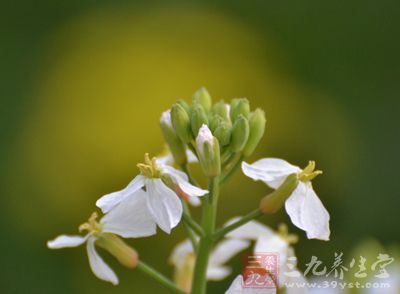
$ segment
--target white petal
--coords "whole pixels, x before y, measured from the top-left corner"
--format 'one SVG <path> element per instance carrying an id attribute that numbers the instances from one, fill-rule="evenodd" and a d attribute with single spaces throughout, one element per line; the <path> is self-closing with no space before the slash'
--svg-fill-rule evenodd
<path id="1" fill-rule="evenodd" d="M 188 198 L 188 202 L 193 206 L 200 206 L 201 202 L 202 201 L 198 198 L 200 197 L 192 196 L 194 197 L 190 196 Z"/>
<path id="2" fill-rule="evenodd" d="M 79 236 L 75 236 L 61 235 L 52 240 L 47 242 L 47 244 L 48 248 L 52 249 L 56 249 L 70 247 L 76 247 L 82 245 L 87 240 L 88 236 L 83 236 L 85 237 Z"/>
<path id="3" fill-rule="evenodd" d="M 174 191 L 173 191 L 164 184 L 161 179 L 149 179 L 146 181 L 147 197 L 147 204 L 151 214 L 161 229 L 167 233 L 170 233 L 171 229 L 177 225 L 181 219 L 183 210 L 181 201 Z"/>
<path id="4" fill-rule="evenodd" d="M 189 149 L 186 150 L 186 154 L 188 162 L 189 163 L 194 163 L 198 162 L 198 160 L 195 154 Z"/>
<path id="5" fill-rule="evenodd" d="M 276 189 L 283 183 L 287 176 L 293 173 L 297 173 L 302 172 L 300 168 L 291 164 L 284 160 L 275 158 L 265 158 L 257 161 L 252 164 L 249 164 L 245 162 L 242 162 L 242 170 L 245 175 L 255 180 L 260 180 L 272 188 Z"/>
<path id="6" fill-rule="evenodd" d="M 162 156 L 158 156 L 156 159 L 156 163 L 159 165 L 171 165 L 175 162 L 174 161 L 172 154 L 168 152 L 166 155 Z"/>
<path id="7" fill-rule="evenodd" d="M 251 242 L 243 240 L 235 239 L 228 239 L 220 242 L 211 253 L 209 263 L 210 265 L 219 266 L 223 265 L 225 263 L 232 258 L 238 253 L 245 249 L 245 248 L 249 247 L 250 243 Z"/>
<path id="8" fill-rule="evenodd" d="M 112 269 L 108 266 L 98 254 L 95 249 L 94 245 L 95 239 L 94 237 L 89 237 L 88 241 L 87 242 L 87 251 L 90 265 L 92 270 L 96 277 L 105 281 L 111 282 L 112 284 L 117 285 L 118 283 L 118 279 L 116 275 Z"/>
<path id="9" fill-rule="evenodd" d="M 184 267 L 186 258 L 190 254 L 194 254 L 194 252 L 193 247 L 191 242 L 189 239 L 177 244 L 174 249 L 171 255 L 169 260 L 171 264 L 180 269 Z"/>
<path id="10" fill-rule="evenodd" d="M 307 237 L 310 239 L 314 239 L 329 240 L 330 231 L 329 226 L 329 221 L 330 217 L 329 214 L 312 188 L 311 182 L 307 184 L 300 182 L 290 197 L 286 200 L 285 205 L 286 210 L 291 219 L 292 223 L 301 229 L 307 232 Z"/>
<path id="11" fill-rule="evenodd" d="M 254 248 L 254 252 L 261 253 L 277 253 L 279 258 L 280 263 L 284 265 L 286 262 L 288 251 L 288 247 L 289 247 L 288 243 L 279 236 L 278 235 L 266 236 L 261 235 L 258 239 Z"/>
<path id="12" fill-rule="evenodd" d="M 243 281 L 243 277 L 244 276 L 240 275 L 235 278 L 228 290 L 224 293 L 227 294 L 276 294 L 276 289 L 274 288 L 247 288 L 242 286 L 244 282 Z"/>
<path id="13" fill-rule="evenodd" d="M 259 222 L 255 221 L 250 221 L 244 225 L 232 231 L 226 235 L 226 237 L 250 240 L 257 240 L 260 235 L 271 236 L 272 236 L 276 234 L 268 227 Z M 233 223 L 234 223 L 240 219 L 240 217 L 235 217 L 227 222 L 224 226 L 227 226 Z"/>
<path id="14" fill-rule="evenodd" d="M 303 275 L 300 271 L 296 269 L 297 270 L 292 270 L 291 273 L 297 273 L 298 277 L 286 277 L 286 282 L 285 280 L 286 285 L 293 285 L 293 287 L 286 287 L 285 289 L 285 293 L 288 294 L 305 294 L 309 293 L 309 289 L 306 285 L 307 285 L 307 281 Z M 302 285 L 305 285 L 305 287 L 302 287 Z M 320 294 L 324 293 L 326 292 L 322 292 Z M 339 292 L 337 293 L 341 293 L 343 292 Z M 298 285 L 300 286 L 295 286 Z"/>
<path id="15" fill-rule="evenodd" d="M 242 275 L 238 275 L 231 284 L 229 288 L 225 293 L 226 294 L 235 294 L 244 293 L 243 290 L 243 286 L 242 288 L 243 282 L 243 277 Z"/>
<path id="16" fill-rule="evenodd" d="M 139 190 L 126 198 L 123 202 L 118 205 L 103 217 L 100 221 L 103 227 L 103 232 L 115 233 L 125 238 L 132 238 L 143 237 L 153 235 L 156 233 L 156 224 L 147 207 L 147 194 L 143 190 Z"/>
<path id="17" fill-rule="evenodd" d="M 108 194 L 103 196 L 99 199 L 97 200 L 96 205 L 97 206 L 102 209 L 103 213 L 106 213 L 116 206 L 128 196 L 133 194 L 135 192 L 140 189 L 144 186 L 145 177 L 138 175 L 129 183 L 127 187 L 122 190 Z"/>
<path id="18" fill-rule="evenodd" d="M 197 187 L 189 183 L 189 181 L 187 175 L 183 172 L 176 169 L 172 167 L 166 166 L 167 167 L 163 167 L 163 171 L 171 176 L 174 182 L 181 188 L 183 192 L 190 196 L 202 196 L 208 194 L 208 190 L 205 190 Z"/>
<path id="19" fill-rule="evenodd" d="M 231 267 L 221 266 L 209 265 L 207 269 L 207 274 L 206 272 L 207 280 L 214 281 L 220 281 L 224 279 L 228 276 L 229 276 L 232 271 Z"/>

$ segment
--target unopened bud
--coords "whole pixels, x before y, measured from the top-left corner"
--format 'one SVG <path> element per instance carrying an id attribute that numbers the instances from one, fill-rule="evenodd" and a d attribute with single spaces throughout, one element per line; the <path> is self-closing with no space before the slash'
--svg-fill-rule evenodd
<path id="1" fill-rule="evenodd" d="M 197 103 L 196 102 L 201 104 L 206 112 L 210 111 L 212 104 L 212 99 L 210 95 L 205 87 L 201 87 L 198 91 L 197 90 L 193 96 L 193 103 Z"/>
<path id="2" fill-rule="evenodd" d="M 249 127 L 250 131 L 248 140 L 243 151 L 243 156 L 247 156 L 251 155 L 259 143 L 264 134 L 266 121 L 265 115 L 264 111 L 260 109 L 256 109 L 250 116 L 249 123 Z"/>
<path id="3" fill-rule="evenodd" d="M 242 115 L 239 115 L 233 125 L 232 130 L 231 140 L 230 147 L 233 152 L 238 152 L 242 151 L 248 140 L 249 134 L 249 123 L 247 119 Z"/>
<path id="4" fill-rule="evenodd" d="M 203 107 L 198 103 L 194 103 L 192 106 L 190 113 L 191 128 L 192 132 L 195 137 L 197 136 L 199 130 L 203 124 L 208 124 L 208 119 Z"/>
<path id="5" fill-rule="evenodd" d="M 163 112 L 160 121 L 160 126 L 164 137 L 168 145 L 172 155 L 176 164 L 182 165 L 187 163 L 187 159 L 185 146 L 176 133 L 172 125 L 171 118 L 170 110 Z"/>
<path id="6" fill-rule="evenodd" d="M 249 101 L 245 98 L 239 98 L 241 99 L 236 99 L 232 100 L 230 110 L 230 115 L 232 122 L 235 122 L 237 118 L 241 115 L 243 115 L 246 119 L 249 117 L 250 109 Z"/>
<path id="7" fill-rule="evenodd" d="M 176 103 L 182 106 L 187 113 L 189 114 L 190 112 L 190 107 L 184 100 L 180 99 L 179 98 Z"/>
<path id="8" fill-rule="evenodd" d="M 192 136 L 190 122 L 189 116 L 188 114 L 183 107 L 179 104 L 174 104 L 172 108 L 171 109 L 171 118 L 172 124 L 176 132 L 179 137 L 184 143 L 188 143 L 192 140 Z"/>
<path id="9" fill-rule="evenodd" d="M 125 243 L 122 239 L 115 235 L 110 233 L 104 233 L 97 239 L 96 244 L 101 247 L 107 251 L 112 255 L 124 266 L 130 268 L 135 268 L 138 262 L 138 254 L 135 250 Z"/>
<path id="10" fill-rule="evenodd" d="M 221 116 L 217 115 L 212 115 L 210 119 L 209 120 L 209 127 L 212 132 L 215 132 L 216 128 L 222 123 L 224 122 L 224 120 Z"/>
<path id="11" fill-rule="evenodd" d="M 220 154 L 220 150 L 218 141 L 212 134 L 207 125 L 203 125 L 200 129 L 198 135 L 196 139 L 196 145 L 200 163 L 205 174 L 210 177 L 218 176 L 221 171 Z"/>
<path id="12" fill-rule="evenodd" d="M 215 137 L 217 138 L 220 144 L 220 146 L 225 146 L 229 144 L 230 143 L 231 135 L 231 129 L 228 123 L 224 121 L 222 121 L 217 127 L 214 132 Z"/>
<path id="13" fill-rule="evenodd" d="M 271 214 L 276 212 L 281 209 L 283 205 L 287 198 L 289 198 L 296 187 L 298 183 L 298 179 L 296 174 L 290 174 L 281 185 L 280 187 L 268 195 L 263 198 L 260 203 L 260 209 L 263 213 L 267 214 Z"/>
<path id="14" fill-rule="evenodd" d="M 213 105 L 212 110 L 211 110 L 213 114 L 218 115 L 222 118 L 227 121 L 229 121 L 228 107 L 227 106 L 224 102 L 225 101 L 221 100 L 219 102 Z"/>

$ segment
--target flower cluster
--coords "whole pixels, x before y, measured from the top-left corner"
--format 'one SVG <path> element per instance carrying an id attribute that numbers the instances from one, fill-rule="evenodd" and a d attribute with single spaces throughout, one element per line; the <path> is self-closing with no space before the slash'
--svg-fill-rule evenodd
<path id="1" fill-rule="evenodd" d="M 233 270 L 226 264 L 236 255 L 255 243 L 254 252 L 279 252 L 281 264 L 295 255 L 292 246 L 298 239 L 293 235 L 287 233 L 287 226 L 282 226 L 278 233 L 253 219 L 278 211 L 284 206 L 293 224 L 306 232 L 308 238 L 329 240 L 329 214 L 314 191 L 310 181 L 323 172 L 315 170 L 315 162 L 311 161 L 303 170 L 278 158 L 263 158 L 251 164 L 243 161 L 251 155 L 263 137 L 266 121 L 264 112 L 260 109 L 251 110 L 249 101 L 244 98 L 234 99 L 228 104 L 222 100 L 214 104 L 206 89 L 202 88 L 194 94 L 192 105 L 180 100 L 161 115 L 160 126 L 169 151 L 165 155 L 151 158 L 146 153 L 143 163 L 136 164 L 139 172 L 124 189 L 102 196 L 95 204 L 104 214 L 98 222 L 96 212 L 78 230 L 88 232 L 83 236 L 62 235 L 47 243 L 48 247 L 54 249 L 79 246 L 86 242 L 90 266 L 94 274 L 101 279 L 117 285 L 118 279 L 113 271 L 96 252 L 95 245 L 104 249 L 112 255 L 124 266 L 141 270 L 176 293 L 206 294 L 207 280 L 219 281 L 229 276 Z M 275 191 L 259 199 L 261 205 L 247 215 L 233 219 L 220 228 L 216 227 L 218 197 L 220 189 L 240 167 L 245 175 L 256 181 L 260 180 Z M 173 282 L 142 261 L 136 250 L 126 244 L 122 238 L 140 238 L 156 234 L 158 228 L 168 234 L 182 221 L 188 234 L 188 239 L 178 244 L 172 253 L 170 263 L 175 267 Z M 209 184 L 207 189 L 200 187 L 190 173 L 188 164 L 198 162 Z M 242 284 L 245 277 L 238 275 L 226 293 L 245 293 Z M 190 206 L 201 206 L 203 216 L 200 223 L 191 217 Z M 271 277 L 277 281 L 276 289 L 284 287 L 285 277 Z M 264 275 L 272 275 L 266 271 Z M 305 279 L 301 275 L 297 279 Z"/>

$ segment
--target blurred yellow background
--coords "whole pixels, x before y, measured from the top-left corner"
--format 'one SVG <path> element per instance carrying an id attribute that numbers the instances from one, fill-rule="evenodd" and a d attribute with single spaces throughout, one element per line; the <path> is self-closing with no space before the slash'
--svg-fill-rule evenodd
<path id="1" fill-rule="evenodd" d="M 247 96 L 253 108 L 260 107 L 266 111 L 267 125 L 265 137 L 250 161 L 263 157 L 281 157 L 302 167 L 312 158 L 325 173 L 314 184 L 331 215 L 332 242 L 307 241 L 302 232 L 290 227 L 302 237 L 297 249 L 300 260 L 307 260 L 311 254 L 331 258 L 336 250 L 351 254 L 350 249 L 366 238 L 378 239 L 386 245 L 399 242 L 399 234 L 397 210 L 400 203 L 395 177 L 399 160 L 398 123 L 395 110 L 398 105 L 398 57 L 394 47 L 398 46 L 398 19 L 393 18 L 390 3 L 382 2 L 375 12 L 351 2 L 342 8 L 339 4 L 295 3 L 291 5 L 242 2 L 200 3 L 148 4 L 117 1 L 113 4 L 92 3 L 58 4 L 40 1 L 36 8 L 23 1 L 23 5 L 10 7 L 2 55 L 4 92 L 2 96 L 1 193 L 2 267 L 0 276 L 2 293 L 131 293 L 164 293 L 162 288 L 138 273 L 123 269 L 111 258 L 107 258 L 120 277 L 121 284 L 116 288 L 97 280 L 90 271 L 83 248 L 59 252 L 46 250 L 45 242 L 60 233 L 74 233 L 95 208 L 94 203 L 100 196 L 123 187 L 137 174 L 136 165 L 147 151 L 154 155 L 162 151 L 163 141 L 158 125 L 160 115 L 178 98 L 189 100 L 194 91 L 205 85 L 215 100 Z M 239 174 L 223 192 L 218 223 L 252 210 L 268 189 Z M 173 246 L 186 237 L 181 227 L 168 236 L 161 232 L 155 237 L 131 241 L 144 260 L 168 275 L 172 271 L 166 260 Z M 284 212 L 262 220 L 273 226 L 288 219 Z M 229 283 L 229 279 L 223 283 L 210 285 L 210 293 L 222 293 Z M 240 257 L 234 262 L 236 270 L 240 272 Z"/>

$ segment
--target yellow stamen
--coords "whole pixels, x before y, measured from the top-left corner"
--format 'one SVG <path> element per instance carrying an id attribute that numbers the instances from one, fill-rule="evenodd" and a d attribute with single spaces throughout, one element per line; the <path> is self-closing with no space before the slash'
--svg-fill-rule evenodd
<path id="1" fill-rule="evenodd" d="M 321 170 L 315 170 L 315 161 L 309 161 L 309 163 L 308 164 L 298 176 L 299 180 L 303 182 L 307 182 L 312 180 L 317 176 L 323 173 Z"/>
<path id="2" fill-rule="evenodd" d="M 101 226 L 96 220 L 98 216 L 97 212 L 93 212 L 88 221 L 89 222 L 84 223 L 79 226 L 79 230 L 80 232 L 85 231 L 87 231 L 94 234 L 99 235 L 101 234 Z"/>
<path id="3" fill-rule="evenodd" d="M 139 169 L 142 175 L 148 178 L 160 178 L 161 176 L 161 171 L 159 167 L 156 162 L 156 157 L 153 157 L 151 160 L 148 153 L 146 153 L 144 157 L 144 163 L 140 163 L 136 165 Z"/>
<path id="4" fill-rule="evenodd" d="M 282 239 L 284 239 L 289 245 L 297 243 L 299 238 L 298 237 L 296 234 L 292 234 L 288 232 L 288 228 L 287 225 L 282 223 L 278 227 L 278 233 Z"/>

